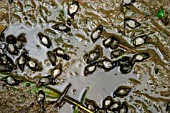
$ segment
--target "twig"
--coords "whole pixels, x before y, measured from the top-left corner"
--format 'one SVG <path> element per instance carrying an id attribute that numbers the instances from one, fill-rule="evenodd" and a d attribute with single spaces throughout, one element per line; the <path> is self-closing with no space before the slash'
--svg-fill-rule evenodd
<path id="1" fill-rule="evenodd" d="M 136 50 L 130 48 L 122 44 L 119 44 L 119 46 L 127 50 L 128 51 L 136 53 Z"/>

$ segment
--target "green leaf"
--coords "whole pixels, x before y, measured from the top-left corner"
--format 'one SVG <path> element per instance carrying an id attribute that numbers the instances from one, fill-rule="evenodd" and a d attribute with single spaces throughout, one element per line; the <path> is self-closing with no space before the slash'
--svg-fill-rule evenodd
<path id="1" fill-rule="evenodd" d="M 87 94 L 88 90 L 89 92 L 89 87 L 87 87 L 87 88 L 83 94 L 81 100 L 82 105 L 83 104 L 86 98 Z M 74 109 L 74 113 L 78 113 L 78 106 L 76 105 Z"/>
<path id="2" fill-rule="evenodd" d="M 83 104 L 86 98 L 87 94 L 88 90 L 89 92 L 89 87 L 87 87 L 87 88 L 83 94 L 81 100 L 82 105 Z"/>
<path id="3" fill-rule="evenodd" d="M 78 113 L 78 106 L 75 106 L 74 111 L 73 113 Z"/>
<path id="4" fill-rule="evenodd" d="M 50 98 L 58 98 L 62 95 L 50 89 L 46 88 L 45 89 L 44 91 L 46 95 Z"/>
<path id="5" fill-rule="evenodd" d="M 157 16 L 159 18 L 163 18 L 165 16 L 165 12 L 162 6 L 158 11 Z"/>

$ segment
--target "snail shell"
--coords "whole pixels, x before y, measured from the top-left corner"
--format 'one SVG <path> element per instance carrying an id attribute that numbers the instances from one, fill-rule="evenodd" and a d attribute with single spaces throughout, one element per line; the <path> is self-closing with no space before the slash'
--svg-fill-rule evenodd
<path id="1" fill-rule="evenodd" d="M 148 37 L 141 36 L 143 37 L 138 37 L 134 39 L 133 40 L 133 44 L 136 48 L 137 47 L 144 44 L 146 42 L 146 38 Z"/>
<path id="2" fill-rule="evenodd" d="M 25 52 L 23 51 L 20 56 L 16 59 L 17 64 L 21 71 L 24 71 L 25 66 L 27 62 L 27 56 L 28 58 L 27 53 L 28 52 Z"/>
<path id="3" fill-rule="evenodd" d="M 17 39 L 14 35 L 10 35 L 6 37 L 6 42 L 10 44 L 15 44 L 17 40 Z"/>
<path id="4" fill-rule="evenodd" d="M 92 42 L 94 43 L 99 39 L 101 35 L 103 30 L 103 26 L 101 25 L 100 25 L 92 32 L 91 37 Z"/>
<path id="5" fill-rule="evenodd" d="M 21 81 L 18 80 L 10 76 L 6 76 L 8 77 L 4 77 L 2 80 L 7 84 L 11 86 L 17 86 Z"/>
<path id="6" fill-rule="evenodd" d="M 57 59 L 55 53 L 51 51 L 48 51 L 47 54 L 47 56 L 50 61 L 52 65 L 52 66 L 56 66 Z"/>
<path id="7" fill-rule="evenodd" d="M 78 10 L 79 9 L 79 5 L 78 1 L 74 1 L 76 2 L 73 2 L 69 5 L 68 10 L 68 14 L 70 17 L 74 17 L 74 16 Z"/>
<path id="8" fill-rule="evenodd" d="M 117 50 L 112 51 L 110 55 L 111 59 L 116 58 L 124 54 L 125 51 L 121 49 L 117 49 Z"/>
<path id="9" fill-rule="evenodd" d="M 14 44 L 7 44 L 7 51 L 12 55 L 18 55 L 19 51 L 17 48 Z"/>
<path id="10" fill-rule="evenodd" d="M 41 71 L 43 68 L 41 62 L 38 62 L 38 60 L 32 58 L 28 58 L 27 61 L 27 65 L 31 70 L 36 71 Z"/>
<path id="11" fill-rule="evenodd" d="M 123 0 L 122 3 L 124 6 L 129 5 L 130 5 L 136 1 L 134 0 Z"/>
<path id="12" fill-rule="evenodd" d="M 51 74 L 53 78 L 55 78 L 61 75 L 62 73 L 62 64 L 60 62 L 57 66 L 52 69 Z"/>
<path id="13" fill-rule="evenodd" d="M 124 19 L 126 26 L 127 26 L 132 29 L 136 28 L 142 25 L 134 19 L 129 18 L 125 18 L 125 21 Z"/>
<path id="14" fill-rule="evenodd" d="M 50 48 L 52 45 L 51 39 L 46 35 L 45 35 L 40 32 L 39 34 L 38 32 L 39 41 L 40 39 L 41 44 L 47 47 L 48 48 Z"/>
<path id="15" fill-rule="evenodd" d="M 96 69 L 96 63 L 92 63 L 88 65 L 87 65 L 84 70 L 84 76 L 86 76 L 93 73 Z"/>
<path id="16" fill-rule="evenodd" d="M 94 100 L 86 99 L 84 103 L 87 109 L 92 110 L 90 111 L 96 112 L 99 108 L 97 104 Z"/>
<path id="17" fill-rule="evenodd" d="M 108 108 L 113 102 L 113 98 L 111 96 L 107 96 L 103 101 L 103 109 L 108 109 Z"/>
<path id="18" fill-rule="evenodd" d="M 53 52 L 59 57 L 63 58 L 63 59 L 68 61 L 70 58 L 64 51 L 62 48 L 59 47 L 53 50 Z"/>
<path id="19" fill-rule="evenodd" d="M 113 95 L 114 98 L 115 96 L 118 97 L 122 98 L 128 95 L 131 90 L 131 87 L 127 86 L 119 86 L 116 90 Z"/>
<path id="20" fill-rule="evenodd" d="M 110 105 L 108 109 L 113 112 L 119 110 L 119 109 L 121 105 L 120 101 L 117 101 L 113 100 L 111 105 Z"/>
<path id="21" fill-rule="evenodd" d="M 149 53 L 143 52 L 144 53 L 139 53 L 134 55 L 132 59 L 134 62 L 140 62 L 144 61 L 144 60 L 149 58 L 150 57 Z"/>
<path id="22" fill-rule="evenodd" d="M 26 34 L 25 33 L 21 33 L 17 38 L 16 44 L 15 45 L 17 49 L 20 49 L 24 47 L 27 42 L 26 35 L 25 37 Z"/>
<path id="23" fill-rule="evenodd" d="M 63 23 L 58 23 L 52 26 L 52 28 L 56 30 L 62 31 L 67 33 L 72 30 Z"/>
<path id="24" fill-rule="evenodd" d="M 123 102 L 120 107 L 119 112 L 120 113 L 128 113 L 128 106 L 127 102 Z"/>
<path id="25" fill-rule="evenodd" d="M 115 49 L 119 46 L 119 42 L 116 38 L 112 36 L 113 37 L 106 38 L 108 39 L 103 40 L 103 45 L 107 48 L 111 47 L 109 48 L 111 49 Z"/>

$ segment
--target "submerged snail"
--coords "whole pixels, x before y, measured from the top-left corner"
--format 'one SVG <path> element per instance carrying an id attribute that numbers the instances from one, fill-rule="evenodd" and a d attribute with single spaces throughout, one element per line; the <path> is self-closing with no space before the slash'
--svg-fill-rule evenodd
<path id="1" fill-rule="evenodd" d="M 146 41 L 147 36 L 145 35 L 137 37 L 136 38 L 131 41 L 133 41 L 133 45 L 136 47 L 137 47 L 144 44 Z"/>
<path id="2" fill-rule="evenodd" d="M 15 45 L 17 49 L 20 49 L 24 47 L 27 42 L 26 35 L 25 37 L 26 34 L 25 33 L 21 33 L 17 38 L 16 44 Z"/>
<path id="3" fill-rule="evenodd" d="M 109 105 L 110 107 L 113 102 L 113 98 L 111 96 L 107 96 L 103 101 L 102 104 L 103 102 L 103 109 L 108 109 L 109 107 Z"/>
<path id="4" fill-rule="evenodd" d="M 118 48 L 119 44 L 119 42 L 116 38 L 112 36 L 113 37 L 106 38 L 108 39 L 103 40 L 103 45 L 107 48 L 115 49 Z"/>
<path id="5" fill-rule="evenodd" d="M 144 60 L 149 58 L 150 57 L 149 53 L 143 52 L 144 53 L 139 53 L 134 55 L 132 59 L 134 62 L 140 62 L 144 61 Z"/>
<path id="6" fill-rule="evenodd" d="M 56 85 L 55 79 L 50 75 L 46 76 L 45 76 L 39 79 L 38 86 L 43 86 L 52 85 Z"/>
<path id="7" fill-rule="evenodd" d="M 59 47 L 53 50 L 53 52 L 59 57 L 63 58 L 63 59 L 68 61 L 70 58 L 70 56 L 66 54 L 62 48 Z"/>
<path id="8" fill-rule="evenodd" d="M 7 47 L 7 51 L 12 55 L 18 55 L 19 52 L 16 46 L 15 45 L 17 41 L 17 39 L 14 35 L 10 35 L 6 37 Z"/>
<path id="9" fill-rule="evenodd" d="M 15 44 L 17 40 L 17 38 L 13 35 L 8 35 L 6 38 L 6 42 L 10 44 Z"/>
<path id="10" fill-rule="evenodd" d="M 142 25 L 134 19 L 129 18 L 125 18 L 124 20 L 126 25 L 127 26 L 132 29 L 136 28 Z"/>
<path id="11" fill-rule="evenodd" d="M 119 86 L 113 94 L 113 97 L 118 97 L 122 98 L 128 95 L 131 90 L 131 87 L 127 86 Z"/>
<path id="12" fill-rule="evenodd" d="M 52 26 L 52 28 L 56 30 L 62 31 L 67 33 L 72 30 L 63 23 L 58 23 Z"/>
<path id="13" fill-rule="evenodd" d="M 116 58 L 124 54 L 125 51 L 122 49 L 117 49 L 113 51 L 110 53 L 110 55 L 111 59 Z"/>
<path id="14" fill-rule="evenodd" d="M 0 63 L 4 65 L 13 66 L 15 66 L 13 61 L 9 56 L 5 54 L 1 54 L 0 57 Z"/>
<path id="15" fill-rule="evenodd" d="M 43 68 L 41 62 L 38 61 L 38 60 L 28 57 L 27 61 L 27 65 L 31 70 L 36 71 L 41 71 Z"/>
<path id="16" fill-rule="evenodd" d="M 62 74 L 62 64 L 61 63 L 57 63 L 59 64 L 51 70 L 51 76 L 54 78 L 56 78 Z"/>
<path id="17" fill-rule="evenodd" d="M 128 113 L 128 106 L 127 102 L 123 102 L 120 107 L 119 111 L 117 112 L 122 113 Z"/>
<path id="18" fill-rule="evenodd" d="M 98 27 L 92 32 L 91 37 L 92 42 L 94 43 L 99 39 L 101 35 L 103 30 L 103 26 L 102 25 L 98 25 L 100 26 L 96 26 Z"/>
<path id="19" fill-rule="evenodd" d="M 130 5 L 136 1 L 134 0 L 122 0 L 122 4 L 125 5 L 123 6 Z"/>
<path id="20" fill-rule="evenodd" d="M 92 110 L 90 111 L 96 112 L 99 108 L 97 104 L 94 100 L 86 99 L 84 103 L 87 109 Z"/>
<path id="21" fill-rule="evenodd" d="M 103 45 L 106 47 L 104 48 L 109 48 L 112 42 L 112 37 L 110 37 L 108 38 L 104 40 L 103 41 Z"/>
<path id="22" fill-rule="evenodd" d="M 7 84 L 11 86 L 16 86 L 21 82 L 23 81 L 21 81 L 16 79 L 10 76 L 6 76 L 8 77 L 5 77 L 1 80 L 3 81 Z"/>
<path id="23" fill-rule="evenodd" d="M 44 91 L 40 90 L 38 93 L 37 98 L 37 102 L 38 102 L 40 106 L 43 111 L 46 111 L 44 107 L 45 95 Z"/>
<path id="24" fill-rule="evenodd" d="M 50 48 L 52 45 L 51 39 L 46 35 L 45 35 L 40 32 L 39 31 L 38 36 L 40 41 L 42 45 L 47 46 L 45 47 Z"/>
<path id="25" fill-rule="evenodd" d="M 83 57 L 85 58 L 83 59 L 87 62 L 85 63 L 89 63 L 88 64 L 93 62 L 97 60 L 101 57 L 102 57 L 103 53 L 103 50 L 101 46 L 100 45 L 96 45 L 94 48 L 87 53 L 85 53 Z"/>
<path id="26" fill-rule="evenodd" d="M 110 111 L 114 112 L 119 110 L 121 105 L 120 101 L 117 101 L 113 100 L 111 105 L 108 107 L 109 111 Z"/>
<path id="27" fill-rule="evenodd" d="M 88 75 L 93 73 L 96 69 L 96 63 L 94 63 L 96 62 L 92 63 L 86 66 L 84 70 L 84 76 L 88 76 Z"/>
<path id="28" fill-rule="evenodd" d="M 121 57 L 119 60 L 118 58 L 118 62 L 119 66 L 121 66 L 130 62 L 131 61 L 131 57 L 127 56 L 125 56 Z"/>
<path id="29" fill-rule="evenodd" d="M 79 4 L 78 1 L 75 1 L 71 3 L 68 8 L 68 15 L 73 18 L 76 13 L 77 12 L 79 8 Z"/>
<path id="30" fill-rule="evenodd" d="M 28 53 L 25 49 L 21 54 L 16 60 L 17 64 L 21 71 L 24 71 L 25 66 L 27 62 Z"/>
<path id="31" fill-rule="evenodd" d="M 135 63 L 135 61 L 133 60 L 134 59 L 128 56 L 123 56 L 122 58 L 118 59 L 118 64 L 120 67 L 120 71 L 122 74 L 126 74 L 130 72 L 132 71 L 130 70 L 132 70 Z"/>
<path id="32" fill-rule="evenodd" d="M 52 66 L 56 66 L 57 58 L 54 52 L 52 51 L 48 51 L 47 54 L 47 56 L 52 65 Z"/>
<path id="33" fill-rule="evenodd" d="M 107 59 L 102 59 L 97 62 L 97 67 L 104 69 L 106 72 L 111 70 L 117 66 L 117 62 L 115 61 L 112 62 L 111 60 Z"/>
<path id="34" fill-rule="evenodd" d="M 113 68 L 112 63 L 110 60 L 103 60 L 102 63 L 103 63 L 103 67 L 105 70 L 109 70 Z"/>
<path id="35" fill-rule="evenodd" d="M 133 70 L 133 66 L 134 64 L 130 62 L 125 64 L 124 64 L 120 66 L 120 71 L 122 74 L 126 74 L 130 72 L 131 72 L 132 68 Z"/>
<path id="36" fill-rule="evenodd" d="M 13 44 L 7 44 L 7 49 L 8 53 L 10 53 L 12 55 L 18 55 L 19 51 L 15 45 Z"/>

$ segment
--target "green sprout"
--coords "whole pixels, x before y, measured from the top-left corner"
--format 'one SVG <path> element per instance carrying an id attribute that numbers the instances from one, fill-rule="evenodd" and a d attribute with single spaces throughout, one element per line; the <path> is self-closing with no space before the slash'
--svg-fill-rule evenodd
<path id="1" fill-rule="evenodd" d="M 165 11 L 162 6 L 158 11 L 157 15 L 158 19 L 159 17 L 160 19 L 165 17 Z"/>
<path id="2" fill-rule="evenodd" d="M 87 94 L 88 90 L 89 92 L 89 87 L 87 87 L 87 88 L 83 94 L 81 100 L 81 104 L 83 104 L 86 98 Z M 78 113 L 78 107 L 77 104 L 74 110 L 74 113 Z"/>

